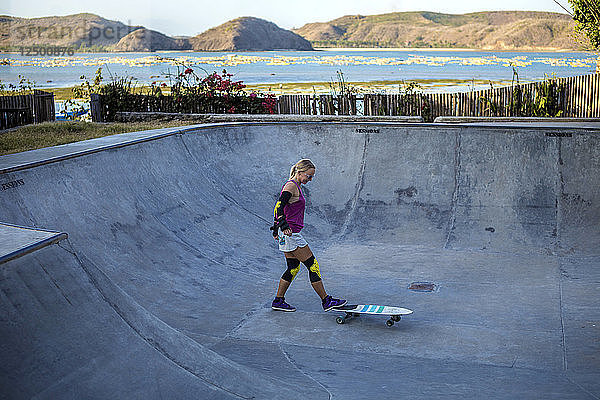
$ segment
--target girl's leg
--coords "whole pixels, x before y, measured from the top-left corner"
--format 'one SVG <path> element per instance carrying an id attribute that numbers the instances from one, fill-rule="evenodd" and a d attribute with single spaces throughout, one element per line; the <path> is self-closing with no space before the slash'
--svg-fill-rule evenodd
<path id="1" fill-rule="evenodd" d="M 308 245 L 296 249 L 293 253 L 296 258 L 306 265 L 309 270 L 309 275 L 312 286 L 316 293 L 321 297 L 323 308 L 326 311 L 345 305 L 348 302 L 345 300 L 337 299 L 327 294 L 324 288 L 318 263 Z"/>
<path id="2" fill-rule="evenodd" d="M 282 278 L 280 278 L 279 284 L 277 292 L 276 297 L 281 297 L 281 298 L 285 297 L 285 294 L 291 284 L 292 283 L 285 280 Z"/>
<path id="3" fill-rule="evenodd" d="M 288 268 L 280 280 L 279 283 L 276 297 L 283 298 L 298 271 L 300 262 L 294 257 L 293 252 L 284 252 Z"/>
<path id="4" fill-rule="evenodd" d="M 324 286 L 322 280 L 311 284 L 316 293 L 318 294 L 322 301 L 323 300 L 327 297 L 327 294 L 324 288 Z"/>
<path id="5" fill-rule="evenodd" d="M 314 258 L 314 256 L 308 245 L 298 248 L 292 252 L 294 257 L 299 260 L 306 265 L 306 262 L 312 259 L 312 265 L 307 265 L 311 278 L 311 284 L 313 288 L 322 300 L 326 298 L 327 294 L 324 288 L 319 268 L 318 263 Z"/>
<path id="6" fill-rule="evenodd" d="M 287 265 L 288 267 L 282 276 L 280 280 L 276 296 L 272 304 L 272 309 L 279 311 L 291 312 L 296 311 L 296 308 L 286 303 L 284 298 L 287 290 L 291 284 L 295 276 L 300 268 L 300 261 L 296 259 L 289 253 L 285 253 Z"/>

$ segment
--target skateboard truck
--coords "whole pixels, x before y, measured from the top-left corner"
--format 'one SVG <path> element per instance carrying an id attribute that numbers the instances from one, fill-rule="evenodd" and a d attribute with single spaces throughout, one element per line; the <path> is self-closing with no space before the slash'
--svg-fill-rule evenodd
<path id="1" fill-rule="evenodd" d="M 391 327 L 393 326 L 395 322 L 399 322 L 401 320 L 401 316 L 399 315 L 392 315 L 389 320 L 386 321 L 386 325 L 389 327 Z"/>
<path id="2" fill-rule="evenodd" d="M 345 315 L 336 317 L 336 322 L 339 324 L 343 324 L 348 320 L 359 317 L 361 315 L 358 313 L 346 312 Z"/>

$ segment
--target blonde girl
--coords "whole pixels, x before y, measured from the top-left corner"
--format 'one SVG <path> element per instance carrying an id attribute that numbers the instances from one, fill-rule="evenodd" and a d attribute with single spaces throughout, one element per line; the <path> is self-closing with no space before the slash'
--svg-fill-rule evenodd
<path id="1" fill-rule="evenodd" d="M 274 238 L 278 241 L 280 250 L 285 256 L 287 267 L 280 280 L 276 296 L 272 303 L 272 310 L 292 312 L 297 309 L 285 302 L 285 293 L 293 281 L 300 268 L 300 263 L 304 264 L 308 269 L 311 285 L 322 301 L 323 310 L 327 311 L 345 305 L 347 301 L 334 298 L 326 293 L 322 280 L 319 265 L 306 241 L 300 233 L 304 225 L 305 199 L 300 185 L 305 185 L 314 178 L 316 170 L 315 166 L 310 159 L 302 159 L 292 166 L 289 179 L 283 186 L 278 200 L 274 208 L 274 224 L 272 228 Z"/>

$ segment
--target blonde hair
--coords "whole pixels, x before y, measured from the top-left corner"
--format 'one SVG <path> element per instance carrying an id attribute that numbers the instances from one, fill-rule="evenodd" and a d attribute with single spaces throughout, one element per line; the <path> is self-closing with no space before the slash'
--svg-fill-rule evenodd
<path id="1" fill-rule="evenodd" d="M 312 168 L 314 169 L 316 167 L 310 159 L 302 159 L 293 165 L 290 171 L 290 178 L 288 179 L 293 179 L 298 172 L 303 172 L 307 171 Z"/>

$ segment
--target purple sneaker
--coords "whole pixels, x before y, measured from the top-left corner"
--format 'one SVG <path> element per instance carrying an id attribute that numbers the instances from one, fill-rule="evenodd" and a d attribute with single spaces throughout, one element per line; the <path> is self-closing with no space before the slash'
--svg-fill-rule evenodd
<path id="1" fill-rule="evenodd" d="M 296 311 L 296 308 L 292 306 L 285 302 L 285 298 L 283 297 L 279 298 L 277 297 L 273 300 L 272 305 L 272 309 L 274 310 L 288 312 L 292 312 Z"/>
<path id="2" fill-rule="evenodd" d="M 324 311 L 330 311 L 331 309 L 343 306 L 347 304 L 347 300 L 336 299 L 329 295 L 324 299 L 323 298 L 322 303 Z"/>

